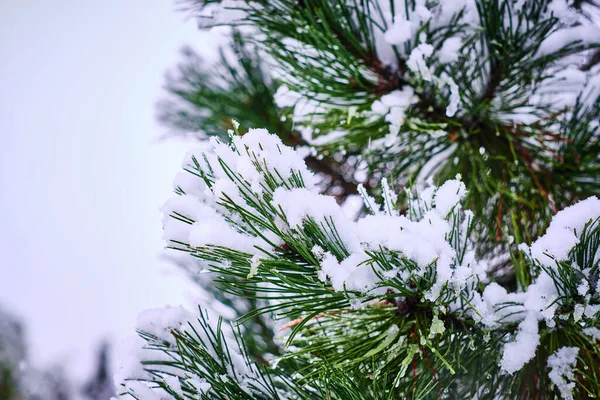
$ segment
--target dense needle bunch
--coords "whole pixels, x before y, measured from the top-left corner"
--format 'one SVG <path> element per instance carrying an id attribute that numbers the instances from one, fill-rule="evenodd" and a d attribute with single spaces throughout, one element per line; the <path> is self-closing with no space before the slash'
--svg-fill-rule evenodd
<path id="1" fill-rule="evenodd" d="M 161 119 L 177 131 L 211 141 L 187 156 L 175 183 L 176 196 L 164 205 L 164 235 L 169 247 L 183 255 L 175 260 L 210 293 L 196 314 L 177 308 L 147 312 L 138 321 L 140 336 L 123 349 L 123 366 L 117 378 L 123 395 L 141 399 L 268 399 L 575 398 L 600 397 L 599 323 L 600 295 L 600 161 L 600 11 L 593 1 L 498 0 L 424 1 L 363 0 L 185 1 L 202 26 L 232 26 L 218 64 L 207 66 L 191 51 L 167 85 L 171 95 L 161 108 Z"/>

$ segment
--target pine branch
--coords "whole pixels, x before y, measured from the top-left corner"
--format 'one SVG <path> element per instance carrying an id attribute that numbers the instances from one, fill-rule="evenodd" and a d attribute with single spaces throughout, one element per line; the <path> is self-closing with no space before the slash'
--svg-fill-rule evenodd
<path id="1" fill-rule="evenodd" d="M 215 274 L 218 287 L 227 299 L 242 299 L 251 306 L 235 323 L 259 328 L 260 335 L 279 335 L 266 321 L 280 319 L 287 348 L 270 366 L 258 357 L 267 390 L 250 392 L 240 385 L 218 389 L 251 399 L 271 391 L 299 398 L 373 399 L 378 398 L 538 398 L 599 396 L 598 351 L 600 204 L 593 196 L 600 193 L 598 127 L 600 103 L 590 83 L 599 44 L 583 34 L 591 32 L 585 4 L 577 4 L 579 11 L 544 0 L 525 2 L 478 0 L 474 6 L 448 10 L 452 2 L 389 4 L 384 1 L 258 1 L 227 2 L 246 17 L 228 22 L 224 14 L 214 13 L 215 24 L 248 25 L 255 28 L 245 42 L 261 50 L 260 57 L 246 52 L 241 66 L 229 66 L 222 87 L 209 86 L 210 74 L 198 73 L 197 86 L 176 93 L 184 99 L 196 90 L 217 101 L 232 92 L 245 94 L 232 100 L 231 109 L 219 109 L 211 103 L 196 102 L 195 111 L 211 110 L 210 117 L 196 126 L 224 139 L 225 129 L 240 130 L 225 117 L 245 118 L 245 100 L 261 105 L 249 119 L 249 127 L 265 126 L 278 133 L 281 140 L 251 129 L 227 143 L 214 142 L 214 153 L 197 154 L 186 162 L 187 179 L 179 179 L 176 198 L 165 207 L 165 230 L 171 246 L 203 262 Z M 347 195 L 359 191 L 370 214 L 357 221 L 347 218 L 330 194 Z M 417 182 L 416 189 L 396 195 L 386 180 L 379 189 L 374 183 L 391 176 L 393 189 Z M 367 188 L 355 188 L 356 177 L 366 163 Z M 287 145 L 315 150 L 303 161 Z M 202 340 L 173 354 L 201 353 Z M 284 85 L 297 101 L 280 100 Z M 421 186 L 426 177 L 434 177 L 440 186 Z M 217 5 L 220 1 L 195 1 L 195 6 Z M 319 183 L 310 171 L 327 177 Z M 194 373 L 207 371 L 189 366 Z M 266 67 L 276 80 L 263 72 Z"/>

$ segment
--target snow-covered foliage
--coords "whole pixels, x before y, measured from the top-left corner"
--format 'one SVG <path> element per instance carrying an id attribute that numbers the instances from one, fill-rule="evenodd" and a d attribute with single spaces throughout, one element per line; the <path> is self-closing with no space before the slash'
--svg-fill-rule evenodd
<path id="1" fill-rule="evenodd" d="M 188 398 L 196 398 L 211 391 L 213 386 L 222 391 L 230 390 L 238 395 L 242 394 L 249 398 L 265 391 L 264 379 L 251 363 L 247 361 L 234 337 L 230 326 L 222 323 L 220 319 L 204 315 L 198 317 L 181 307 L 168 307 L 161 309 L 147 310 L 139 316 L 136 329 L 144 334 L 140 337 L 132 337 L 122 342 L 119 352 L 121 356 L 119 368 L 115 377 L 115 381 L 123 398 L 136 398 L 154 400 Z M 177 350 L 190 343 L 197 347 L 198 354 L 179 354 Z M 193 363 L 200 367 L 202 375 L 185 368 L 187 363 Z M 161 390 L 155 390 L 156 384 L 160 384 Z M 212 375 L 217 381 L 205 378 Z M 166 365 L 169 361 L 176 364 Z"/>
<path id="2" fill-rule="evenodd" d="M 368 305 L 370 301 L 397 291 L 406 298 L 413 297 L 434 306 L 437 323 L 432 323 L 431 332 L 445 332 L 444 324 L 436 317 L 440 313 L 455 313 L 462 319 L 471 318 L 481 330 L 501 333 L 509 327 L 516 326 L 505 345 L 500 363 L 503 371 L 509 374 L 517 372 L 535 356 L 540 342 L 541 323 L 555 330 L 566 317 L 587 324 L 591 337 L 599 302 L 597 272 L 600 255 L 598 245 L 589 253 L 589 240 L 597 240 L 600 217 L 600 201 L 594 196 L 558 213 L 546 233 L 529 247 L 522 245 L 531 263 L 540 267 L 540 273 L 524 292 L 511 293 L 496 283 L 487 281 L 485 265 L 477 260 L 469 235 L 473 221 L 472 213 L 462 208 L 461 201 L 467 193 L 461 180 L 449 180 L 439 187 L 430 185 L 417 192 L 408 191 L 409 207 L 406 215 L 400 215 L 396 208 L 396 196 L 385 179 L 382 205 L 366 195 L 363 202 L 372 213 L 355 221 L 346 215 L 333 197 L 319 194 L 318 177 L 308 171 L 301 156 L 264 129 L 255 129 L 242 136 L 233 136 L 230 145 L 213 138 L 210 149 L 189 153 L 182 165 L 186 171 L 175 180 L 177 195 L 164 205 L 164 235 L 169 245 L 208 262 L 209 267 L 222 274 L 233 269 L 241 277 L 259 282 L 283 261 L 280 257 L 286 246 L 296 246 L 308 264 L 305 275 L 314 277 L 313 283 L 343 294 L 354 309 Z M 171 367 L 147 370 L 139 364 L 139 360 L 169 361 L 177 358 L 177 343 L 187 333 L 198 344 L 204 343 L 207 356 L 217 360 L 219 352 L 206 344 L 214 343 L 197 324 L 217 329 L 204 318 L 196 322 L 191 314 L 178 307 L 141 314 L 137 327 L 145 340 L 137 338 L 120 354 L 125 357 L 117 379 L 131 393 L 148 399 L 152 391 L 145 382 L 159 382 L 166 392 L 179 390 L 180 385 L 198 393 L 210 389 L 205 377 L 173 371 Z M 225 380 L 234 379 L 236 388 L 250 393 L 259 389 L 248 383 L 259 378 L 259 373 L 246 363 L 239 347 L 227 345 L 229 360 L 219 367 L 227 371 Z M 569 386 L 561 377 L 570 378 L 570 370 L 560 369 L 559 362 L 553 358 L 548 361 L 553 380 L 564 396 Z M 566 262 L 571 263 L 573 277 L 557 275 Z M 160 347 L 162 352 L 142 350 L 146 341 L 151 348 Z M 232 340 L 231 334 L 225 334 L 218 328 L 224 340 Z M 285 291 L 286 280 L 281 280 L 279 290 Z M 282 274 L 292 264 L 282 264 Z"/>
<path id="3" fill-rule="evenodd" d="M 183 168 L 187 171 L 178 176 L 175 183 L 182 195 L 174 197 L 163 206 L 164 238 L 172 243 L 184 243 L 194 248 L 208 244 L 226 247 L 253 254 L 259 254 L 258 248 L 271 248 L 269 237 L 273 235 L 267 231 L 255 232 L 243 215 L 233 212 L 228 205 L 244 203 L 243 195 L 253 195 L 258 197 L 268 193 L 272 195 L 272 179 L 280 179 L 289 184 L 300 183 L 308 190 L 316 191 L 316 179 L 308 170 L 302 158 L 290 148 L 286 146 L 263 129 L 258 129 L 243 137 L 235 136 L 231 144 L 223 143 L 215 138 L 211 139 L 212 148 L 211 152 L 189 153 L 184 162 Z M 181 218 L 171 218 L 174 214 Z"/>
<path id="4" fill-rule="evenodd" d="M 182 245 L 189 251 L 206 246 L 222 246 L 252 255 L 252 276 L 256 275 L 258 255 L 268 259 L 268 253 L 281 244 L 281 237 L 299 235 L 309 223 L 330 228 L 338 249 L 330 250 L 332 243 L 323 243 L 324 247 L 313 255 L 319 262 L 319 278 L 338 291 L 350 291 L 365 294 L 384 291 L 382 280 L 397 280 L 405 283 L 411 280 L 427 278 L 431 283 L 426 297 L 436 300 L 445 286 L 460 291 L 473 279 L 484 273 L 483 267 L 474 261 L 474 255 L 465 233 L 472 222 L 472 215 L 469 211 L 463 212 L 460 201 L 466 192 L 461 181 L 449 181 L 439 188 L 430 187 L 424 190 L 420 197 L 414 199 L 410 217 L 400 216 L 390 200 L 382 210 L 379 204 L 371 204 L 373 214 L 355 221 L 348 217 L 332 197 L 319 194 L 316 177 L 308 171 L 301 156 L 283 144 L 277 136 L 269 134 L 264 129 L 255 129 L 240 137 L 234 137 L 230 145 L 212 140 L 212 151 L 188 156 L 183 166 L 190 171 L 190 182 L 177 178 L 177 189 L 183 194 L 172 199 L 163 208 L 164 215 L 165 237 L 175 248 Z M 257 232 L 250 227 L 242 208 L 262 219 L 266 229 Z M 381 259 L 400 255 L 410 267 L 390 269 Z M 265 202 L 264 206 L 252 202 Z"/>
<path id="5" fill-rule="evenodd" d="M 559 0 L 479 0 L 253 1 L 190 0 L 204 26 L 223 24 L 253 30 L 235 42 L 240 63 L 223 63 L 227 85 L 214 88 L 209 76 L 191 67 L 192 89 L 171 92 L 199 110 L 186 120 L 211 139 L 209 147 L 188 155 L 176 184 L 177 195 L 164 206 L 165 239 L 170 247 L 201 261 L 197 269 L 209 270 L 226 296 L 258 299 L 263 303 L 240 307 L 239 321 L 255 327 L 268 326 L 274 338 L 279 323 L 283 337 L 268 351 L 276 366 L 258 369 L 291 380 L 293 386 L 318 391 L 317 398 L 386 398 L 389 386 L 420 399 L 436 397 L 473 398 L 531 397 L 565 390 L 570 373 L 546 362 L 550 354 L 560 348 L 583 348 L 595 354 L 579 361 L 592 365 L 598 351 L 600 209 L 597 173 L 600 167 L 600 91 L 600 31 L 597 4 Z M 572 372 L 583 386 L 600 396 L 596 377 L 581 367 Z M 349 199 L 362 198 L 362 212 L 348 212 Z M 333 395 L 331 376 L 346 390 Z M 229 118 L 243 120 L 248 132 Z M 255 55 L 241 51 L 248 42 Z M 492 377 L 479 379 L 480 367 Z M 232 127 L 230 145 L 223 132 Z M 188 115 L 183 107 L 173 117 Z M 550 388 L 550 369 L 556 381 Z"/>
<path id="6" fill-rule="evenodd" d="M 598 6 L 592 2 L 575 2 L 563 0 L 512 1 L 467 0 L 405 1 L 400 0 L 273 2 L 249 0 L 184 0 L 191 4 L 202 27 L 227 26 L 254 31 L 245 36 L 255 56 L 236 49 L 239 65 L 229 61 L 222 69 L 235 72 L 229 77 L 232 102 L 243 107 L 229 107 L 227 85 L 212 86 L 214 79 L 193 68 L 172 91 L 186 104 L 171 114 L 173 118 L 181 117 L 204 137 L 214 135 L 223 137 L 229 117 L 244 118 L 246 127 L 266 127 L 281 134 L 284 143 L 295 145 L 317 170 L 333 172 L 331 184 L 346 197 L 359 182 L 371 186 L 386 176 L 397 187 L 412 182 L 422 184 L 431 176 L 442 182 L 462 173 L 471 209 L 478 218 L 476 229 L 478 251 L 501 263 L 509 257 L 501 237 L 520 236 L 514 231 L 528 227 L 524 240 L 530 241 L 542 234 L 553 213 L 571 204 L 573 199 L 598 194 L 593 181 L 575 176 L 578 169 L 592 173 L 598 166 L 598 129 L 600 73 L 599 53 L 600 35 Z M 546 181 L 542 178 L 556 173 L 557 179 Z M 217 81 L 228 75 L 220 72 L 214 74 Z M 198 83 L 194 90 L 187 88 L 190 81 Z M 188 112 L 195 104 L 200 111 Z M 584 148 L 595 154 L 581 154 Z"/>
<path id="7" fill-rule="evenodd" d="M 369 100 L 372 104 L 371 110 L 361 110 L 358 115 L 384 115 L 393 136 L 397 135 L 406 119 L 406 110 L 426 93 L 420 83 L 424 81 L 432 85 L 442 103 L 446 102 L 446 114 L 450 117 L 461 114 L 462 95 L 455 79 L 472 76 L 470 91 L 483 94 L 486 90 L 485 75 L 479 74 L 481 56 L 490 56 L 490 51 L 476 41 L 490 16 L 485 13 L 500 13 L 503 29 L 517 36 L 529 33 L 533 36 L 527 45 L 535 56 L 529 63 L 541 62 L 558 51 L 569 53 L 576 49 L 600 43 L 600 29 L 596 7 L 584 1 L 578 8 L 565 0 L 556 0 L 535 2 L 515 1 L 495 10 L 492 6 L 478 5 L 476 0 L 447 0 L 406 2 L 402 0 L 378 0 L 369 2 L 368 10 L 372 25 L 371 40 L 374 44 L 377 57 L 382 66 L 395 72 L 405 70 L 401 74 L 405 84 L 403 88 Z M 569 55 L 560 63 L 547 62 L 547 69 L 541 74 L 542 78 L 534 90 L 519 93 L 520 99 L 511 98 L 512 92 L 500 97 L 494 107 L 499 117 L 511 122 L 533 124 L 544 118 L 541 111 L 545 106 L 557 112 L 574 105 L 579 94 L 595 92 L 597 85 L 598 67 L 583 71 L 578 64 L 579 55 Z M 316 93 L 308 91 L 294 74 L 271 63 L 272 73 L 285 83 L 275 98 L 280 107 L 294 107 L 293 118 L 303 132 L 303 136 L 311 142 L 315 133 L 311 127 L 318 119 L 318 115 L 334 107 L 335 99 L 327 99 Z M 248 17 L 265 6 L 258 1 L 225 0 L 217 2 L 196 2 L 199 10 L 197 17 L 200 25 L 209 27 L 231 24 L 245 26 Z M 305 54 L 307 67 L 321 67 L 322 50 L 301 40 L 286 39 L 287 51 Z M 357 71 L 364 79 L 376 81 L 377 77 L 366 67 L 358 67 Z M 530 106 L 507 109 L 503 101 L 508 100 Z M 527 18 L 537 18 L 542 26 L 536 31 L 527 22 Z M 352 23 L 359 24 L 362 9 L 357 7 Z M 592 103 L 598 96 L 582 96 Z M 406 60 L 406 69 L 399 62 L 399 58 Z M 328 54 L 332 59 L 336 54 L 335 50 Z M 533 40 L 539 37 L 541 41 L 539 45 Z M 546 30 L 545 24 L 553 20 Z M 337 72 L 337 67 L 328 72 Z M 298 28 L 300 34 L 307 33 Z M 339 137 L 329 139 L 335 142 Z"/>
<path id="8" fill-rule="evenodd" d="M 516 372 L 535 356 L 539 341 L 539 321 L 544 321 L 549 328 L 555 328 L 557 321 L 557 310 L 562 307 L 570 310 L 569 314 L 561 313 L 562 318 L 571 316 L 576 323 L 582 320 L 593 325 L 600 307 L 600 291 L 597 286 L 590 291 L 590 282 L 597 283 L 598 266 L 600 259 L 600 248 L 596 245 L 590 252 L 588 241 L 598 234 L 598 228 L 600 221 L 600 201 L 594 196 L 561 211 L 555 216 L 546 233 L 530 246 L 523 244 L 519 247 L 530 257 L 532 263 L 539 266 L 541 270 L 535 281 L 522 293 L 509 293 L 496 283 L 489 284 L 480 297 L 475 295 L 477 307 L 484 323 L 492 328 L 501 322 L 519 321 L 518 331 L 513 342 L 508 343 L 505 348 L 502 363 L 503 370 L 509 373 Z M 578 302 L 573 302 L 574 297 L 582 299 Z M 580 258 L 582 252 L 587 258 Z"/>
<path id="9" fill-rule="evenodd" d="M 577 357 L 579 352 L 579 348 L 571 347 L 562 347 L 549 356 L 547 363 L 550 369 L 549 376 L 551 380 L 560 392 L 561 397 L 565 400 L 573 400 L 573 389 L 575 386 L 573 370 L 577 362 Z"/>

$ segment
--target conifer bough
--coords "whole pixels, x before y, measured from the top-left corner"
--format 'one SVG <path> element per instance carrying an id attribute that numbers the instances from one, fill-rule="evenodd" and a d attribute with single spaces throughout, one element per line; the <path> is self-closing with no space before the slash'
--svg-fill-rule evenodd
<path id="1" fill-rule="evenodd" d="M 168 84 L 171 95 L 161 110 L 161 119 L 179 132 L 210 140 L 201 151 L 189 153 L 175 182 L 176 196 L 164 205 L 164 234 L 169 247 L 183 254 L 176 261 L 213 296 L 193 314 L 181 308 L 145 312 L 138 321 L 139 336 L 123 349 L 123 366 L 116 378 L 124 397 L 143 399 L 280 399 L 575 398 L 600 397 L 599 321 L 600 298 L 600 138 L 600 11 L 594 1 L 423 1 L 349 0 L 257 1 L 225 0 L 185 3 L 205 26 L 231 26 L 229 47 L 222 50 L 220 62 L 207 68 L 191 51 Z M 356 218 L 357 192 L 363 209 Z M 231 117 L 243 121 L 243 130 Z"/>

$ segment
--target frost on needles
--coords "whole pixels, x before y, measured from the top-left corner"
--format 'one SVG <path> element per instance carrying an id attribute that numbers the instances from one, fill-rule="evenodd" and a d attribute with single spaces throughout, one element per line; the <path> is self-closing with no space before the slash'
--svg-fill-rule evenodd
<path id="1" fill-rule="evenodd" d="M 600 200 L 593 196 L 557 213 L 546 233 L 530 246 L 519 246 L 538 273 L 526 290 L 511 293 L 487 277 L 487 264 L 477 258 L 471 238 L 474 216 L 464 205 L 465 185 L 458 179 L 407 191 L 408 207 L 402 214 L 397 208 L 396 194 L 384 179 L 381 203 L 369 197 L 363 198 L 371 213 L 354 221 L 331 196 L 320 194 L 317 177 L 308 170 L 302 156 L 264 129 L 251 129 L 242 136 L 231 133 L 229 143 L 213 138 L 208 149 L 187 154 L 175 183 L 176 195 L 164 205 L 164 237 L 170 247 L 181 251 L 212 272 L 220 288 L 235 298 L 253 297 L 261 299 L 260 307 L 249 311 L 250 317 L 267 316 L 272 322 L 280 353 L 258 360 L 248 354 L 240 330 L 202 307 L 195 314 L 178 307 L 152 311 L 140 316 L 137 329 L 141 336 L 124 347 L 122 365 L 117 377 L 121 395 L 142 399 L 227 399 L 398 398 L 409 393 L 416 398 L 455 394 L 484 397 L 515 389 L 511 386 L 532 379 L 555 385 L 563 399 L 570 399 L 577 381 L 588 379 L 597 372 L 585 368 L 598 353 L 597 315 L 600 308 L 598 269 L 600 264 Z"/>

